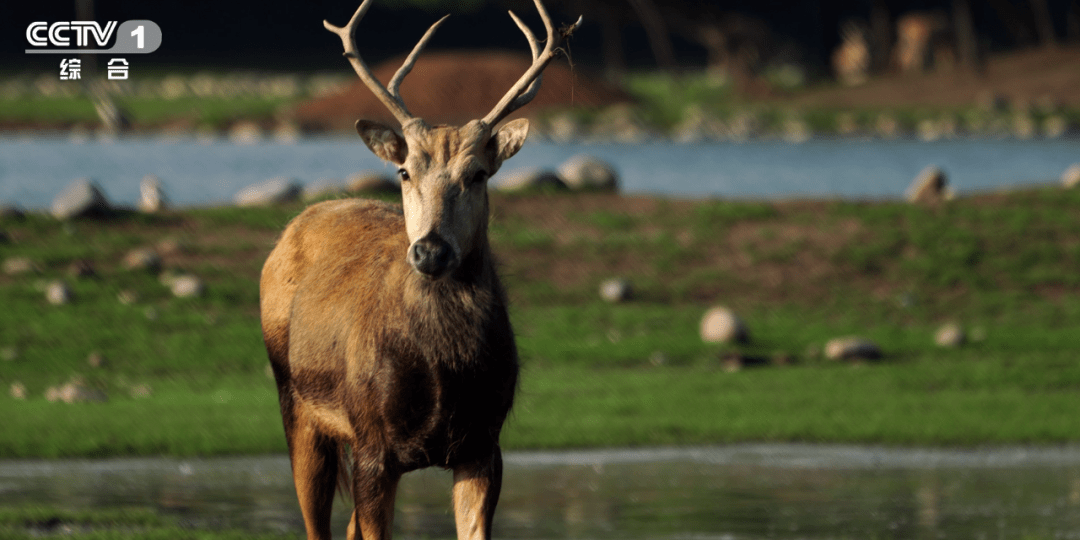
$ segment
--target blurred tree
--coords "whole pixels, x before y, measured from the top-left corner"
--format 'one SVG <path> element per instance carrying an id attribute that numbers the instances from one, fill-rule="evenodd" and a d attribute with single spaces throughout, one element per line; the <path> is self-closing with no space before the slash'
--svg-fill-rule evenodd
<path id="1" fill-rule="evenodd" d="M 1069 42 L 1075 44 L 1080 43 L 1080 0 L 1072 0 L 1069 5 L 1066 16 L 1067 38 Z"/>
<path id="2" fill-rule="evenodd" d="M 978 34 L 974 24 L 969 0 L 953 0 L 953 20 L 958 59 L 961 67 L 976 73 L 981 73 L 983 66 L 979 52 Z"/>
<path id="3" fill-rule="evenodd" d="M 645 31 L 658 66 L 662 70 L 672 70 L 675 66 L 675 58 L 671 41 L 664 15 L 656 4 L 651 0 L 627 0 L 637 15 Z"/>
<path id="4" fill-rule="evenodd" d="M 1030 3 L 1036 30 L 1042 45 L 1047 46 L 1057 44 L 1057 39 L 1050 10 L 1046 0 L 1030 0 Z"/>

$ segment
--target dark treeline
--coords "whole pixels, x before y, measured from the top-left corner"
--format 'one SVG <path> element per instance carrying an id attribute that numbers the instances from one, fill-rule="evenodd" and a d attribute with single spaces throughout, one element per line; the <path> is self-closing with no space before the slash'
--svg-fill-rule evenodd
<path id="1" fill-rule="evenodd" d="M 586 21 L 570 45 L 575 61 L 617 74 L 624 69 L 661 67 L 668 70 L 709 66 L 736 72 L 777 60 L 805 65 L 813 72 L 828 72 L 831 54 L 841 44 L 845 29 L 859 29 L 875 52 L 875 69 L 888 69 L 887 51 L 897 39 L 897 21 L 907 13 L 925 13 L 939 24 L 954 43 L 961 64 L 989 51 L 1080 40 L 1080 0 L 824 0 L 795 2 L 768 0 L 546 0 L 556 22 L 568 22 L 581 13 Z M 339 25 L 347 21 L 359 0 L 263 0 L 209 1 L 81 0 L 97 21 L 151 19 L 163 29 L 163 47 L 139 63 L 171 68 L 196 69 L 314 70 L 342 68 L 337 39 L 321 27 L 324 17 Z M 466 3 L 443 0 L 388 0 L 374 5 L 363 25 L 359 42 L 371 63 L 403 53 L 442 12 L 455 13 L 433 42 L 431 48 L 497 48 L 526 50 L 525 41 L 504 12 L 509 7 L 540 31 L 540 22 L 528 0 L 474 0 Z M 5 71 L 52 69 L 52 63 L 37 55 L 26 55 L 26 27 L 34 21 L 80 20 L 75 0 L 51 2 L 12 2 L 5 5 L 0 55 Z"/>

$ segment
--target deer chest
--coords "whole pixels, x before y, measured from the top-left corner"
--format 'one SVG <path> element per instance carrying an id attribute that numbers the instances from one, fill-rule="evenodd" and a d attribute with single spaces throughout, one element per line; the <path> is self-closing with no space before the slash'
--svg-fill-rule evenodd
<path id="1" fill-rule="evenodd" d="M 500 336 L 492 336 L 468 358 L 447 357 L 456 347 L 432 348 L 414 340 L 387 336 L 381 343 L 375 361 L 374 380 L 371 386 L 374 412 L 399 462 L 408 469 L 435 465 L 450 466 L 473 455 L 485 455 L 497 443 L 501 427 L 511 406 L 518 375 L 517 357 L 511 333 Z"/>

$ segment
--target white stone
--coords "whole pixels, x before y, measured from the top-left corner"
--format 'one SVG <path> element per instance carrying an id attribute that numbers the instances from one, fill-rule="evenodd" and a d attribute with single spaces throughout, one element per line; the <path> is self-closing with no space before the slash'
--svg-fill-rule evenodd
<path id="1" fill-rule="evenodd" d="M 194 297 L 201 296 L 205 291 L 205 285 L 198 277 L 190 275 L 182 275 L 175 278 L 171 283 L 170 288 L 174 296 L 181 298 Z"/>
<path id="2" fill-rule="evenodd" d="M 346 179 L 346 190 L 353 193 L 366 192 L 384 192 L 388 193 L 400 191 L 400 187 L 395 181 L 385 174 L 381 172 L 372 170 L 356 172 Z"/>
<path id="3" fill-rule="evenodd" d="M 123 266 L 129 270 L 147 270 L 151 272 L 157 272 L 162 267 L 162 261 L 160 256 L 154 248 L 137 248 L 128 252 L 125 256 L 123 262 Z"/>
<path id="4" fill-rule="evenodd" d="M 153 393 L 152 388 L 147 384 L 138 384 L 130 388 L 129 394 L 130 394 L 132 398 L 139 399 L 143 399 L 151 397 Z"/>
<path id="5" fill-rule="evenodd" d="M 580 154 L 571 157 L 558 167 L 558 175 L 569 188 L 577 190 L 607 190 L 614 191 L 618 189 L 619 179 L 618 174 L 612 165 L 596 157 L 584 154 Z"/>
<path id="6" fill-rule="evenodd" d="M 3 267 L 4 273 L 8 275 L 15 275 L 34 272 L 35 274 L 38 270 L 37 267 L 32 260 L 26 257 L 10 257 L 4 260 Z"/>
<path id="7" fill-rule="evenodd" d="M 702 318 L 700 324 L 700 335 L 702 340 L 709 343 L 743 343 L 749 341 L 749 334 L 745 324 L 733 311 L 726 307 L 718 306 L 708 310 Z"/>
<path id="8" fill-rule="evenodd" d="M 254 122 L 246 121 L 240 121 L 233 125 L 229 130 L 229 139 L 236 144 L 245 145 L 252 145 L 261 141 L 263 137 L 263 132 L 260 126 Z"/>
<path id="9" fill-rule="evenodd" d="M 306 201 L 337 195 L 344 191 L 344 187 L 339 180 L 324 178 L 320 179 L 305 185 L 302 192 L 302 198 Z"/>
<path id="10" fill-rule="evenodd" d="M 61 281 L 54 281 L 47 284 L 45 293 L 47 301 L 53 305 L 61 305 L 70 303 L 73 299 L 73 293 L 67 284 Z"/>
<path id="11" fill-rule="evenodd" d="M 154 213 L 165 209 L 168 205 L 168 201 L 161 180 L 156 176 L 152 174 L 145 175 L 140 183 L 140 197 L 136 207 L 141 211 L 147 213 Z"/>
<path id="12" fill-rule="evenodd" d="M 914 203 L 931 203 L 938 202 L 946 198 L 947 190 L 947 176 L 941 169 L 935 166 L 928 166 L 921 171 L 917 177 L 913 180 L 906 193 L 907 201 Z"/>
<path id="13" fill-rule="evenodd" d="M 514 170 L 504 174 L 499 174 L 494 185 L 495 189 L 505 192 L 525 191 L 545 189 L 554 189 L 559 190 L 566 189 L 566 184 L 552 171 L 538 167 L 529 167 Z"/>
<path id="14" fill-rule="evenodd" d="M 934 335 L 935 344 L 941 347 L 950 348 L 955 348 L 961 346 L 966 342 L 967 338 L 963 329 L 959 324 L 953 323 L 947 323 L 939 328 Z"/>
<path id="15" fill-rule="evenodd" d="M 1074 188 L 1080 185 L 1080 163 L 1075 163 L 1064 171 L 1061 177 L 1061 182 L 1065 188 Z"/>
<path id="16" fill-rule="evenodd" d="M 827 342 L 825 346 L 825 358 L 832 360 L 859 359 L 879 359 L 882 355 L 881 350 L 876 344 L 869 340 L 864 338 L 853 336 L 836 338 Z"/>
<path id="17" fill-rule="evenodd" d="M 72 182 L 51 201 L 50 212 L 56 219 L 68 219 L 87 215 L 107 213 L 111 210 L 111 206 L 100 187 L 96 182 L 88 178 L 80 178 Z"/>
<path id="18" fill-rule="evenodd" d="M 107 395 L 103 392 L 99 390 L 91 388 L 81 381 L 76 380 L 64 384 L 60 386 L 52 387 L 46 390 L 45 396 L 48 401 L 53 402 L 59 401 L 67 404 L 84 403 L 103 403 L 108 400 Z"/>
<path id="19" fill-rule="evenodd" d="M 619 278 L 614 278 L 606 280 L 600 284 L 599 293 L 602 299 L 608 302 L 613 303 L 623 302 L 632 299 L 633 295 L 633 291 L 632 286 L 629 281 Z"/>
<path id="20" fill-rule="evenodd" d="M 302 190 L 300 182 L 295 179 L 286 177 L 277 177 L 258 184 L 249 185 L 237 193 L 234 199 L 237 205 L 244 207 L 269 205 L 294 201 L 299 197 Z"/>

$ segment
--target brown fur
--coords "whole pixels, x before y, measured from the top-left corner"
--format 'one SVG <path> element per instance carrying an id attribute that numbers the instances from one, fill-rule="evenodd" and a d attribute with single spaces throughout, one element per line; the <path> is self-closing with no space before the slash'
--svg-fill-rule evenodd
<path id="1" fill-rule="evenodd" d="M 396 483 L 403 473 L 432 465 L 455 470 L 455 508 L 463 538 L 487 538 L 502 475 L 497 439 L 513 399 L 518 373 L 517 355 L 503 291 L 495 272 L 486 235 L 487 198 L 483 190 L 478 225 L 452 274 L 438 280 L 420 275 L 405 259 L 410 245 L 402 207 L 366 200 L 332 200 L 309 207 L 289 224 L 264 266 L 260 287 L 263 334 L 275 376 L 297 491 L 310 538 L 329 538 L 329 515 L 336 476 L 350 468 L 355 510 L 348 537 L 389 538 Z M 460 155 L 441 144 L 424 149 L 436 154 L 432 160 L 445 163 Z M 346 446 L 351 449 L 350 464 L 338 460 Z"/>

